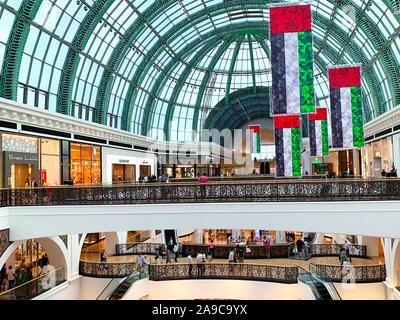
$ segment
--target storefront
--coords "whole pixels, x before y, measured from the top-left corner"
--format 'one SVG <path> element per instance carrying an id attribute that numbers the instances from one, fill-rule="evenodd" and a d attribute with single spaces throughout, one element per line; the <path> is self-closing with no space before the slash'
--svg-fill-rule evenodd
<path id="1" fill-rule="evenodd" d="M 157 159 L 155 155 L 147 153 L 120 149 L 115 148 L 103 147 L 102 150 L 102 175 L 104 183 L 129 183 L 137 181 L 141 177 L 151 177 L 155 172 L 157 163 Z"/>
<path id="2" fill-rule="evenodd" d="M 40 186 L 44 185 L 55 186 L 60 184 L 60 141 L 51 139 L 12 134 L 1 133 L 2 169 L 2 187 L 19 188 L 29 187 L 33 185 Z"/>
<path id="3" fill-rule="evenodd" d="M 97 146 L 77 143 L 70 142 L 70 177 L 74 185 L 75 184 L 96 184 L 101 183 L 101 147 Z"/>
<path id="4" fill-rule="evenodd" d="M 375 141 L 367 142 L 362 150 L 362 164 L 363 168 L 364 176 L 369 177 L 380 177 L 384 174 L 389 173 L 393 170 L 395 173 L 395 157 L 400 151 L 395 149 L 395 145 L 399 146 L 395 138 L 399 139 L 398 135 L 393 136 L 389 136 Z"/>

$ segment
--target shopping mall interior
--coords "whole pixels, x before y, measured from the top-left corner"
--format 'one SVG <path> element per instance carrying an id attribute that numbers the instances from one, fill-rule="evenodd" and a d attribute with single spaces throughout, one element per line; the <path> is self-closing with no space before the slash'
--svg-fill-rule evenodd
<path id="1" fill-rule="evenodd" d="M 400 300 L 400 180 L 397 173 L 400 163 L 400 0 L 320 0 L 306 1 L 266 0 L 70 0 L 0 0 L 0 300 Z"/>

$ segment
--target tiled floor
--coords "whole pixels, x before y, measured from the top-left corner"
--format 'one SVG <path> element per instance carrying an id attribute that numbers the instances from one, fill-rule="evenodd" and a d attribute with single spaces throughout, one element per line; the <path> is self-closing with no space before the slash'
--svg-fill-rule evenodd
<path id="1" fill-rule="evenodd" d="M 244 259 L 244 263 L 251 264 L 264 264 L 268 265 L 291 266 L 299 266 L 305 268 L 307 271 L 310 263 L 317 264 L 336 265 L 340 265 L 338 257 L 314 257 L 307 261 L 282 258 L 278 259 Z M 367 258 L 369 259 L 352 258 L 352 265 L 367 265 L 384 264 L 384 261 L 379 261 L 379 257 Z M 127 256 L 109 256 L 106 261 L 110 263 L 127 262 L 135 262 L 137 255 L 131 255 Z M 88 253 L 81 253 L 81 260 L 83 261 L 100 262 L 100 254 Z M 208 259 L 207 262 L 210 263 L 228 263 L 227 259 Z M 178 263 L 187 263 L 187 257 L 183 258 L 178 258 Z M 151 263 L 154 263 L 154 256 L 148 255 Z M 166 259 L 161 259 L 161 263 L 165 264 Z M 195 257 L 192 257 L 194 263 L 195 261 Z M 173 258 L 171 263 L 175 263 Z"/>

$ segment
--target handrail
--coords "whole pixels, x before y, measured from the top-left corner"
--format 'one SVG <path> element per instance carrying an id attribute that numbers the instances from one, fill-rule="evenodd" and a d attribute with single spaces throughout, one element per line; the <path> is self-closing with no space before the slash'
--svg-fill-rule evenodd
<path id="1" fill-rule="evenodd" d="M 113 283 L 116 279 L 118 282 L 118 283 L 113 291 L 106 296 L 105 299 L 101 299 L 101 300 L 108 300 L 109 298 L 122 282 L 123 282 L 129 277 L 124 277 L 126 278 L 115 278 L 111 279 L 109 283 L 107 285 L 98 296 L 96 299 L 96 300 L 100 300 L 100 299 L 100 298 L 107 289 L 113 284 L 115 283 Z"/>
<path id="2" fill-rule="evenodd" d="M 19 288 L 27 285 L 27 284 L 35 282 L 41 279 L 42 278 L 48 277 L 51 274 L 55 273 L 60 270 L 64 269 L 64 267 L 60 267 L 60 268 L 54 270 L 46 274 L 44 274 L 32 279 L 21 284 L 12 288 L 2 292 L 0 292 L 0 296 L 3 295 L 4 295 Z"/>
<path id="3" fill-rule="evenodd" d="M 305 273 L 311 280 L 314 286 L 314 289 L 312 291 L 313 294 L 316 299 L 319 300 L 320 296 L 320 295 L 317 289 L 316 288 L 316 282 L 314 280 L 314 276 L 313 278 L 312 273 L 309 272 L 300 266 L 296 264 L 295 264 L 299 269 L 305 271 Z M 301 281 L 300 279 L 298 280 Z M 300 273 L 299 276 L 300 277 Z M 318 298 L 317 296 L 318 294 Z"/>
<path id="4" fill-rule="evenodd" d="M 342 299 L 336 287 L 333 282 L 331 278 L 322 279 L 313 274 L 313 272 L 311 270 L 312 266 L 318 267 L 316 266 L 318 265 L 311 263 L 309 265 L 309 271 L 313 276 L 314 277 L 319 280 L 323 282 L 325 282 L 330 286 L 328 287 L 333 287 L 334 290 L 336 294 L 339 299 L 339 300 L 343 300 Z"/>

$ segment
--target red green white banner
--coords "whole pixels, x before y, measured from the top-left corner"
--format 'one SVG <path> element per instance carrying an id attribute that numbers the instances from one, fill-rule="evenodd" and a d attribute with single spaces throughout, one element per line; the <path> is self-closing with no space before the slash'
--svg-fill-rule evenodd
<path id="1" fill-rule="evenodd" d="M 261 153 L 261 126 L 259 125 L 250 125 L 249 128 L 251 136 L 250 135 L 251 145 L 250 152 L 253 153 Z"/>

